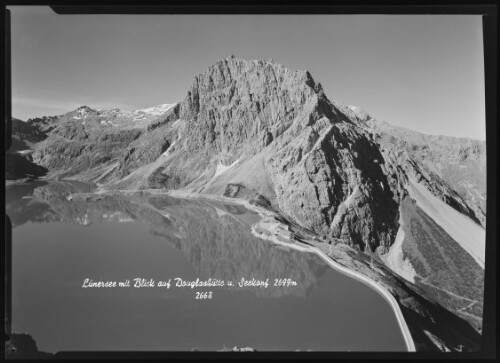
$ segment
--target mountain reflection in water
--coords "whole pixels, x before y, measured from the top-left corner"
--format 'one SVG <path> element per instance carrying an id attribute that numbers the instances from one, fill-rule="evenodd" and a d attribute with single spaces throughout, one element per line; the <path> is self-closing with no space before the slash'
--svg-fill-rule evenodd
<path id="1" fill-rule="evenodd" d="M 211 200 L 174 198 L 170 196 L 140 192 L 129 194 L 102 194 L 80 199 L 76 198 L 68 200 L 71 193 L 90 192 L 94 186 L 78 182 L 68 181 L 60 181 L 42 185 L 36 184 L 28 189 L 26 185 L 14 187 L 17 198 L 11 198 L 7 205 L 7 212 L 11 219 L 14 228 L 27 222 L 62 222 L 86 225 L 108 222 L 128 222 L 135 221 L 147 225 L 151 234 L 160 237 L 183 253 L 199 275 L 200 279 L 212 278 L 226 280 L 238 280 L 242 277 L 259 280 L 279 278 L 288 278 L 301 282 L 296 286 L 275 287 L 271 284 L 265 289 L 250 288 L 259 296 L 276 297 L 286 295 L 305 296 L 328 267 L 313 255 L 280 248 L 254 236 L 251 232 L 251 225 L 259 220 L 259 215 L 238 204 L 230 204 Z"/>
<path id="2" fill-rule="evenodd" d="M 92 193 L 96 186 L 76 182 L 60 181 L 7 186 L 6 210 L 12 225 L 12 332 L 29 332 L 41 351 L 81 350 L 218 350 L 225 346 L 248 346 L 258 350 L 388 351 L 405 349 L 405 344 L 393 312 L 388 304 L 378 293 L 359 282 L 330 268 L 317 255 L 280 248 L 251 234 L 251 225 L 259 219 L 258 215 L 237 204 L 219 202 L 206 199 L 184 199 L 144 192 L 122 193 Z M 258 287 L 144 288 L 82 288 L 83 280 L 121 281 L 138 277 L 162 281 L 179 277 L 186 281 L 216 279 L 238 283 L 240 279 L 269 281 L 268 288 Z M 272 286 L 275 278 L 292 279 L 297 285 L 285 287 Z M 196 300 L 196 293 L 213 292 L 213 299 Z"/>

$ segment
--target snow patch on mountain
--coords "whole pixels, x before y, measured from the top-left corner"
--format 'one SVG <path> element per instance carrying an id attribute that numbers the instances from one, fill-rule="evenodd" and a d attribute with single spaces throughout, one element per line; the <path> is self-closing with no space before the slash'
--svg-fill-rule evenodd
<path id="1" fill-rule="evenodd" d="M 155 117 L 160 115 L 164 113 L 174 106 L 175 106 L 175 102 L 174 104 L 163 104 L 142 109 L 135 110 L 134 113 L 136 114 L 140 114 L 142 113 L 150 115 Z"/>

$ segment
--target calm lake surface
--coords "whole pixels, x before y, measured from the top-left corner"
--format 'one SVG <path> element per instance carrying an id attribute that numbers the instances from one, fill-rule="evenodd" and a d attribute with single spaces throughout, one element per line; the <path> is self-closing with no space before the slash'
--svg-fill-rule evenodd
<path id="1" fill-rule="evenodd" d="M 86 199 L 80 198 L 66 199 L 72 193 L 93 189 L 81 183 L 68 182 L 40 183 L 7 186 L 6 208 L 12 224 L 12 332 L 31 334 L 41 351 L 52 352 L 69 350 L 219 350 L 225 347 L 252 347 L 257 350 L 372 351 L 405 351 L 406 347 L 394 314 L 389 305 L 377 292 L 361 283 L 330 268 L 316 255 L 279 248 L 252 235 L 249 227 L 260 218 L 256 214 L 238 205 L 204 200 L 181 199 L 140 192 L 132 195 L 100 195 Z M 175 277 L 188 281 L 214 279 L 234 282 L 235 286 L 186 288 L 175 287 Z M 95 281 L 131 281 L 131 287 L 99 288 L 81 288 L 86 277 Z M 156 282 L 171 280 L 171 287 L 150 287 L 134 288 L 134 278 L 152 279 Z M 240 278 L 262 280 L 269 279 L 269 287 L 237 287 Z M 292 286 L 272 286 L 275 278 L 285 278 L 297 282 Z M 212 299 L 196 299 L 196 292 L 212 292 Z"/>

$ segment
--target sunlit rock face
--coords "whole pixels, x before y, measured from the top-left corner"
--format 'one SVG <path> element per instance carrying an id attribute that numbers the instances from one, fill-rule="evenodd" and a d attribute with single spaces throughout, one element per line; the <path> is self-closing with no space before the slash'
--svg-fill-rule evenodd
<path id="1" fill-rule="evenodd" d="M 346 107 L 331 103 L 320 86 L 307 71 L 292 71 L 271 61 L 249 61 L 231 57 L 216 63 L 194 79 L 193 84 L 178 109 L 173 109 L 165 115 L 165 122 L 143 134 L 129 146 L 119 168 L 128 172 L 119 174 L 119 179 L 109 184 L 111 188 L 186 188 L 208 193 L 224 194 L 229 184 L 239 185 L 244 195 L 262 194 L 299 222 L 323 234 L 342 239 L 347 243 L 369 251 L 389 247 L 397 230 L 397 202 L 401 196 L 398 180 L 388 178 L 377 146 L 365 131 L 356 124 L 362 120 Z M 154 161 L 132 171 L 140 158 L 159 145 L 165 146 L 155 154 L 162 154 Z M 215 171 L 220 162 L 223 167 L 232 166 L 220 175 Z"/>
<path id="2" fill-rule="evenodd" d="M 64 115 L 29 120 L 26 127 L 17 127 L 17 148 L 28 148 L 29 152 L 15 155 L 42 169 L 31 171 L 35 175 L 47 174 L 48 179 L 69 179 L 92 182 L 104 190 L 181 189 L 193 192 L 249 199 L 260 196 L 276 210 L 328 242 L 342 243 L 384 259 L 389 255 L 398 257 L 391 266 L 403 265 L 418 276 L 407 277 L 413 282 L 433 274 L 432 284 L 455 294 L 461 286 L 482 285 L 483 267 L 465 255 L 468 234 L 460 240 L 450 237 L 460 228 L 455 219 L 441 220 L 431 217 L 414 193 L 415 189 L 428 191 L 426 201 L 439 206 L 438 211 L 449 207 L 484 231 L 486 194 L 486 149 L 483 141 L 426 135 L 392 126 L 376 119 L 361 108 L 330 100 L 308 71 L 294 71 L 272 61 L 245 60 L 231 56 L 217 62 L 195 77 L 181 102 L 135 111 L 113 110 L 96 110 L 85 105 Z M 428 291 L 441 303 L 478 328 L 482 314 L 481 296 L 471 308 L 465 308 L 431 286 Z M 90 223 L 100 218 L 135 218 L 127 214 L 116 214 L 112 205 L 130 202 L 102 199 L 101 204 L 112 203 L 104 213 L 89 210 L 77 216 L 81 224 Z M 195 240 L 208 232 L 217 234 L 227 221 L 224 215 L 221 225 L 182 236 L 186 241 Z M 461 249 L 457 254 L 443 252 L 440 259 L 431 255 L 439 241 L 445 241 L 450 250 Z M 195 262 L 202 252 L 187 242 L 182 247 Z M 64 203 L 43 211 L 53 219 L 63 215 L 56 208 L 71 208 Z M 466 261 L 469 274 L 465 276 L 457 271 L 458 261 Z M 141 209 L 155 221 L 166 223 L 166 217 Z M 425 235 L 433 242 L 427 245 L 418 239 Z M 211 271 L 209 266 L 204 266 L 200 259 L 200 271 Z M 398 233 L 402 238 L 393 252 Z M 10 179 L 18 179 L 20 174 L 10 173 Z M 39 195 L 51 196 L 48 188 Z M 468 289 L 477 296 L 481 289 Z M 454 278 L 464 284 L 450 283 Z M 433 271 L 444 271 L 437 276 Z"/>
<path id="3" fill-rule="evenodd" d="M 399 225 L 399 204 L 408 193 L 407 186 L 409 180 L 417 180 L 447 204 L 484 226 L 485 220 L 485 143 L 442 137 L 432 137 L 392 127 L 375 120 L 361 108 L 330 101 L 308 71 L 293 71 L 272 61 L 246 60 L 231 56 L 217 62 L 195 77 L 182 102 L 133 111 L 121 110 L 97 110 L 84 106 L 63 115 L 29 120 L 26 127 L 17 127 L 18 133 L 30 136 L 32 151 L 31 161 L 48 171 L 49 176 L 96 182 L 108 189 L 182 188 L 203 193 L 224 195 L 231 185 L 237 187 L 230 196 L 251 197 L 259 193 L 300 224 L 328 237 L 337 239 L 368 252 L 386 253 L 394 242 Z"/>

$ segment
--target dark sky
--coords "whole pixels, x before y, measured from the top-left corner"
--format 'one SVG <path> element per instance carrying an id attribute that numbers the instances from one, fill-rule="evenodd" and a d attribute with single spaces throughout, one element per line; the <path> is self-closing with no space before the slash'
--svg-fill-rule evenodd
<path id="1" fill-rule="evenodd" d="M 309 70 L 314 78 L 322 84 L 328 97 L 348 104 L 362 107 L 377 119 L 426 133 L 485 139 L 484 80 L 481 17 L 473 15 L 276 15 L 56 15 L 48 7 L 30 6 L 8 6 L 12 14 L 12 66 L 13 116 L 25 120 L 31 117 L 64 113 L 84 104 L 96 108 L 143 108 L 164 103 L 172 103 L 182 100 L 194 77 L 216 61 L 232 54 L 245 59 L 273 59 L 293 70 Z"/>

